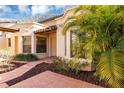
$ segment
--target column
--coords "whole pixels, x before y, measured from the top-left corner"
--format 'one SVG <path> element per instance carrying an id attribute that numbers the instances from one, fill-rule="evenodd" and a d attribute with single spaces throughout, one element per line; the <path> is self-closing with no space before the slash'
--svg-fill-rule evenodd
<path id="1" fill-rule="evenodd" d="M 35 38 L 35 34 L 33 32 L 31 35 L 31 53 L 35 54 L 36 52 L 36 47 Z"/>
<path id="2" fill-rule="evenodd" d="M 20 41 L 19 39 L 19 46 L 20 44 L 19 49 L 19 53 L 23 53 L 23 36 L 19 36 Z"/>

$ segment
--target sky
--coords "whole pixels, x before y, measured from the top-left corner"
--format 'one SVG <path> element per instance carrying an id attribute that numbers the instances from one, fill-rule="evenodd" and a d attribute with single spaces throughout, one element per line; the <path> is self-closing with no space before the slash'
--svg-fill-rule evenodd
<path id="1" fill-rule="evenodd" d="M 41 15 L 48 14 L 60 14 L 64 13 L 65 10 L 69 8 L 74 7 L 73 5 L 3 5 L 1 6 L 0 7 L 0 18 L 1 18 L 16 19 L 17 20 L 22 17 L 29 16 Z"/>

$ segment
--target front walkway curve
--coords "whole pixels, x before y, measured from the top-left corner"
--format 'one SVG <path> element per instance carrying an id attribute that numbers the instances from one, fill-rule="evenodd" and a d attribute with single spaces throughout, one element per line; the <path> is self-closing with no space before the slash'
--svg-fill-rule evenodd
<path id="1" fill-rule="evenodd" d="M 45 62 L 48 63 L 48 62 L 46 62 L 45 60 L 35 61 L 35 62 L 30 62 L 16 69 L 15 69 L 11 71 L 2 74 L 0 74 L 0 88 L 8 87 L 8 85 L 5 82 L 13 79 L 16 78 L 22 75 L 37 65 L 38 64 Z M 49 63 L 50 63 L 50 62 Z"/>
<path id="2" fill-rule="evenodd" d="M 6 73 L 0 74 L 0 88 L 6 88 L 4 87 L 15 88 L 99 88 L 101 87 L 93 84 L 92 84 L 79 80 L 69 77 L 59 74 L 49 71 L 48 70 L 39 74 L 24 80 L 17 83 L 15 85 L 9 86 L 6 82 L 13 79 L 23 75 L 23 74 L 27 72 L 37 65 L 41 63 L 50 63 L 52 62 L 51 59 L 47 58 L 48 59 L 45 59 L 33 62 L 28 63 L 12 71 Z"/>
<path id="3" fill-rule="evenodd" d="M 40 74 L 35 76 L 23 81 L 16 84 L 12 86 L 9 87 L 11 88 L 100 88 L 100 86 L 97 86 L 83 81 L 75 79 L 62 75 L 49 71 L 46 71 Z"/>

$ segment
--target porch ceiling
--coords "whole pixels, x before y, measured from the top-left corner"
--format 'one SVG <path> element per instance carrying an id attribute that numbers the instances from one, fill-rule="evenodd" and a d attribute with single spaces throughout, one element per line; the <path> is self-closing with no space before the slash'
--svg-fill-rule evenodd
<path id="1" fill-rule="evenodd" d="M 57 26 L 55 25 L 51 25 L 53 26 L 49 26 L 43 29 L 38 30 L 34 32 L 35 34 L 44 33 L 51 33 L 56 31 L 57 30 Z"/>
<path id="2" fill-rule="evenodd" d="M 11 33 L 19 32 L 19 28 L 18 30 L 9 28 L 1 27 L 0 26 L 0 31 L 5 32 L 13 32 Z"/>

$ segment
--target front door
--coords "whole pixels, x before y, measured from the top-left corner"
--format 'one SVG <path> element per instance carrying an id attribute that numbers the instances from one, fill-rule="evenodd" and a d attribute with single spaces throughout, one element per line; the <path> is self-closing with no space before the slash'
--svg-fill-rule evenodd
<path id="1" fill-rule="evenodd" d="M 50 46 L 51 48 L 50 47 L 51 51 L 51 56 L 56 56 L 56 37 L 51 37 L 50 41 L 51 40 Z"/>

